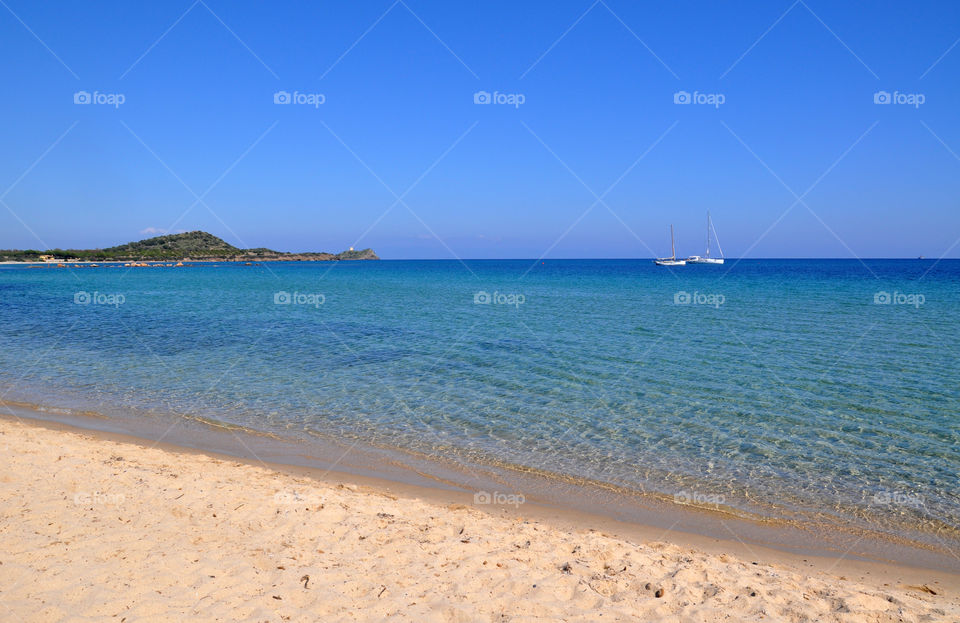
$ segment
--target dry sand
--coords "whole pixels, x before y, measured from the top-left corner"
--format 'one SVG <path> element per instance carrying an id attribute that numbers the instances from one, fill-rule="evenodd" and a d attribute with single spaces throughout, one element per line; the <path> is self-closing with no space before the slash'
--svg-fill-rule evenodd
<path id="1" fill-rule="evenodd" d="M 587 520 L 569 525 L 411 495 L 306 476 L 218 456 L 160 447 L 0 418 L 0 444 L 6 464 L 0 476 L 0 621 L 179 621 L 850 621 L 878 623 L 901 621 L 960 621 L 956 577 L 932 571 L 911 573 L 916 585 L 897 581 L 898 570 L 848 579 L 832 573 L 843 567 L 813 569 L 772 557 L 759 560 L 665 542 L 613 535 Z"/>

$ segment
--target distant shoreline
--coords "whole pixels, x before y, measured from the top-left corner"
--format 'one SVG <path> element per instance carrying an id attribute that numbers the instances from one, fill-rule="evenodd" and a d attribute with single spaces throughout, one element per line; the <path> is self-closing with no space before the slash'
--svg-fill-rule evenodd
<path id="1" fill-rule="evenodd" d="M 68 249 L 56 248 L 44 250 L 0 249 L 0 259 L 4 262 L 65 264 L 85 262 L 90 263 L 227 261 L 236 262 L 274 261 L 374 260 L 379 258 L 371 248 L 356 249 L 352 247 L 339 253 L 319 252 L 285 252 L 262 247 L 244 249 L 236 247 L 213 235 L 202 231 L 194 231 L 156 237 L 106 248 L 86 249 Z"/>
<path id="2" fill-rule="evenodd" d="M 56 266 L 60 264 L 71 265 L 98 265 L 129 264 L 134 262 L 160 265 L 179 262 L 194 264 L 233 263 L 247 263 L 256 264 L 265 262 L 282 263 L 328 262 L 345 261 L 369 261 L 373 258 L 333 258 L 299 257 L 292 254 L 290 257 L 218 258 L 193 259 L 187 258 L 154 260 L 150 259 L 124 260 L 74 260 L 50 261 L 0 260 L 0 266 L 11 265 Z M 528 258 L 392 258 L 386 259 L 377 257 L 377 261 L 453 262 L 505 262 L 514 261 L 537 262 L 605 261 L 650 262 L 654 257 L 593 257 L 579 258 L 571 257 L 544 259 Z M 935 263 L 960 261 L 960 258 L 873 257 L 867 258 L 848 258 L 826 257 L 805 258 L 801 257 L 784 257 L 728 258 L 729 263 L 719 270 L 726 272 L 731 269 L 733 264 L 744 261 L 847 261 L 852 262 L 893 261 L 926 262 Z M 718 267 L 708 267 L 714 269 Z"/>
<path id="3" fill-rule="evenodd" d="M 179 263 L 184 265 L 222 263 L 250 264 L 252 265 L 267 262 L 281 263 L 300 262 L 328 262 L 351 261 L 371 261 L 356 259 L 341 259 L 335 258 L 327 259 L 311 258 L 307 259 L 301 258 L 262 258 L 250 259 L 224 258 L 204 259 L 200 260 L 186 258 L 175 260 L 107 260 L 103 261 L 83 260 L 71 260 L 42 262 L 7 260 L 0 261 L 0 265 L 49 266 L 56 267 L 78 265 L 94 266 L 105 265 L 118 265 L 122 266 L 138 264 L 130 267 L 139 267 L 143 264 L 150 266 L 163 266 Z"/>

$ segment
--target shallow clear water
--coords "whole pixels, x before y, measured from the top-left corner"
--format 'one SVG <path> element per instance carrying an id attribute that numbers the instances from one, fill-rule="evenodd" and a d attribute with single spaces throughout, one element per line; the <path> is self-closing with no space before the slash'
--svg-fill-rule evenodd
<path id="1" fill-rule="evenodd" d="M 891 532 L 955 530 L 960 520 L 960 371 L 960 261 L 874 260 L 728 260 L 727 265 L 661 268 L 640 260 L 509 261 L 400 261 L 133 268 L 0 267 L 0 391 L 5 399 L 92 410 L 119 417 L 129 414 L 188 414 L 294 436 L 326 435 L 485 463 L 522 465 L 542 470 L 780 516 L 826 515 Z"/>

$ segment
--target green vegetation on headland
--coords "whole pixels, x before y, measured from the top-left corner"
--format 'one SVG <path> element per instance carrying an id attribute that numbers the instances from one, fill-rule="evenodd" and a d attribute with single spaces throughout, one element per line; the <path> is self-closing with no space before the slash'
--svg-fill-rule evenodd
<path id="1" fill-rule="evenodd" d="M 104 249 L 83 250 L 67 249 L 51 249 L 46 251 L 28 250 L 0 250 L 0 261 L 42 262 L 47 261 L 259 261 L 321 261 L 344 260 L 375 260 L 380 258 L 370 249 L 356 250 L 352 249 L 336 254 L 321 252 L 295 253 L 282 252 L 264 248 L 240 249 L 211 234 L 201 231 L 160 236 Z"/>

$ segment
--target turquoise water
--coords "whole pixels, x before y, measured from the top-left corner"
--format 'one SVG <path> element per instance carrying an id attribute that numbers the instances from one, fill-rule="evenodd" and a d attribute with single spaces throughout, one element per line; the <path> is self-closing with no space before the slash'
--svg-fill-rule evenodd
<path id="1" fill-rule="evenodd" d="M 411 261 L 197 265 L 180 268 L 0 267 L 0 393 L 8 400 L 96 411 L 113 417 L 191 415 L 306 439 L 319 435 L 417 451 L 455 461 L 531 467 L 538 470 L 775 516 L 829 517 L 897 534 L 919 532 L 955 539 L 960 512 L 957 478 L 960 463 L 960 261 L 878 260 L 766 260 L 666 269 L 638 260 L 508 261 Z"/>

